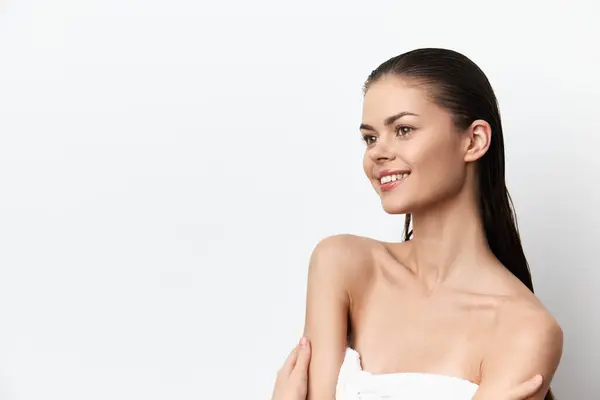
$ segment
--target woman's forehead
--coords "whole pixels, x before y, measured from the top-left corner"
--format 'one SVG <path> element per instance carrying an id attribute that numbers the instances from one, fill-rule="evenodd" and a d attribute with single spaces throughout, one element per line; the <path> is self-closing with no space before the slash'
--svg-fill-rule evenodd
<path id="1" fill-rule="evenodd" d="M 417 116 L 424 116 L 434 114 L 440 111 L 436 104 L 432 102 L 425 88 L 415 83 L 400 78 L 388 77 L 376 81 L 371 84 L 365 94 L 363 104 L 363 123 L 374 124 L 384 124 L 385 120 L 394 115 L 401 113 L 414 114 Z"/>

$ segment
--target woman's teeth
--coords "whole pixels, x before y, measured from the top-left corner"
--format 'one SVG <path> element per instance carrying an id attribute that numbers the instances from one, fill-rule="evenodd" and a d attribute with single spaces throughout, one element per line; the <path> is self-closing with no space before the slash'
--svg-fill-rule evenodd
<path id="1" fill-rule="evenodd" d="M 399 180 L 406 178 L 409 174 L 407 173 L 401 173 L 403 174 L 398 174 L 383 176 L 385 177 L 380 178 L 380 183 L 383 184 Z"/>

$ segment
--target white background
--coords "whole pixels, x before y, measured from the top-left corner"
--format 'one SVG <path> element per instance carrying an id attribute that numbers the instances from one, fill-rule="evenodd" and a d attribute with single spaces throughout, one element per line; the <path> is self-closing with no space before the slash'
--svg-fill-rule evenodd
<path id="1" fill-rule="evenodd" d="M 479 1 L 296 2 L 278 1 L 197 2 L 180 0 L 0 0 L 0 400 L 268 399 L 276 370 L 303 330 L 306 265 L 313 246 L 324 236 L 343 232 L 399 241 L 403 217 L 386 215 L 361 171 L 362 146 L 359 135 L 362 84 L 369 72 L 386 59 L 419 46 L 449 47 L 467 54 L 488 74 L 500 101 L 506 135 L 508 182 L 517 207 L 524 245 L 532 267 L 537 293 L 563 326 L 566 338 L 564 357 L 553 387 L 561 400 L 600 398 L 599 316 L 600 164 L 598 160 L 600 87 L 599 7 L 592 1 L 483 2 Z"/>

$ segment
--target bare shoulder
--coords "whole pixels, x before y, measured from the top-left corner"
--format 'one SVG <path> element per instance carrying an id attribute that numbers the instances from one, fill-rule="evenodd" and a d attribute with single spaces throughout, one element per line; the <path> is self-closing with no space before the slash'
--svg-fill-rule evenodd
<path id="1" fill-rule="evenodd" d="M 524 340 L 539 339 L 541 335 L 548 335 L 557 339 L 562 339 L 562 330 L 558 322 L 534 293 L 530 290 L 506 268 L 501 265 L 497 268 L 490 268 L 491 273 L 481 280 L 488 292 L 494 293 L 498 301 L 496 320 L 494 328 L 499 335 L 495 335 L 498 340 Z"/>
<path id="2" fill-rule="evenodd" d="M 350 234 L 339 234 L 335 235 L 329 236 L 319 241 L 312 253 L 318 255 L 325 254 L 339 256 L 343 256 L 350 252 L 354 255 L 360 255 L 365 253 L 369 253 L 375 244 L 380 242 L 366 237 Z"/>
<path id="3" fill-rule="evenodd" d="M 311 359 L 309 371 L 308 399 L 333 399 L 335 395 L 336 383 L 343 360 L 348 337 L 348 317 L 352 302 L 352 294 L 360 276 L 369 270 L 372 241 L 366 238 L 346 234 L 331 236 L 321 240 L 314 249 L 310 259 L 308 275 L 306 312 L 304 334 L 311 340 Z"/>
<path id="4" fill-rule="evenodd" d="M 498 325 L 491 336 L 487 353 L 483 360 L 481 372 L 481 383 L 473 399 L 496 399 L 499 392 L 503 393 L 538 374 L 542 375 L 543 379 L 542 387 L 530 400 L 543 400 L 560 362 L 563 344 L 563 332 L 557 321 L 542 307 L 534 302 L 523 299 L 509 301 L 502 305 L 498 318 Z"/>
<path id="5" fill-rule="evenodd" d="M 563 336 L 562 328 L 558 322 L 533 294 L 529 296 L 519 296 L 503 304 L 499 313 L 496 340 L 504 343 L 508 345 L 539 348 L 541 346 L 549 351 L 562 352 Z"/>
<path id="6" fill-rule="evenodd" d="M 326 274 L 330 274 L 350 279 L 359 277 L 369 273 L 373 265 L 373 257 L 375 250 L 381 243 L 377 241 L 366 237 L 348 234 L 339 234 L 324 238 L 317 244 L 312 252 L 309 269 L 312 270 L 318 270 Z"/>
<path id="7" fill-rule="evenodd" d="M 489 343 L 489 351 L 483 365 L 488 374 L 496 375 L 511 368 L 512 373 L 505 377 L 508 378 L 513 375 L 515 384 L 520 378 L 524 380 L 536 373 L 542 374 L 548 383 L 552 378 L 562 357 L 563 345 L 563 330 L 558 322 L 532 293 L 530 296 L 523 295 L 515 297 L 503 303 L 498 311 L 496 327 Z"/>
<path id="8" fill-rule="evenodd" d="M 499 333 L 498 340 L 519 341 L 539 341 L 543 339 L 551 340 L 557 343 L 562 343 L 562 330 L 558 322 L 538 298 L 538 297 L 527 288 L 517 279 L 511 274 L 506 275 L 510 275 L 510 279 L 501 279 L 499 287 L 503 287 L 504 297 L 505 301 L 500 302 L 498 310 L 496 331 Z"/>

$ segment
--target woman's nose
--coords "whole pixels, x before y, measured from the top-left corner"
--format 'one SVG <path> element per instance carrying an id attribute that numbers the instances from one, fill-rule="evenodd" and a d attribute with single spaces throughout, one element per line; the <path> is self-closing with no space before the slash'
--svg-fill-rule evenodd
<path id="1" fill-rule="evenodd" d="M 379 163 L 393 160 L 396 156 L 393 150 L 393 147 L 391 146 L 383 140 L 379 140 L 381 141 L 377 141 L 370 151 L 370 156 L 373 161 Z"/>

